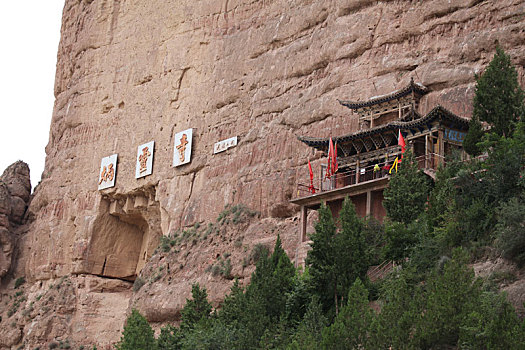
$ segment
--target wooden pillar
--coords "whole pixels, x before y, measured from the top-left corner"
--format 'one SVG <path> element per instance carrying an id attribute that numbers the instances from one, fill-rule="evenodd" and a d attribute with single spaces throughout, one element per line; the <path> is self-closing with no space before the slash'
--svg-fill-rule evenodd
<path id="1" fill-rule="evenodd" d="M 366 216 L 370 216 L 371 214 L 371 207 L 372 193 L 371 191 L 367 191 L 366 208 Z"/>
<path id="2" fill-rule="evenodd" d="M 359 179 L 360 167 L 360 161 L 361 160 L 357 159 L 356 164 L 356 178 L 355 182 L 356 184 L 359 183 Z"/>
<path id="3" fill-rule="evenodd" d="M 306 240 L 307 217 L 308 210 L 305 206 L 301 206 L 301 214 L 300 231 L 299 244 L 300 244 Z"/>
<path id="4" fill-rule="evenodd" d="M 424 168 L 427 169 L 429 168 L 428 163 L 429 154 L 428 153 L 428 143 L 429 137 L 428 139 L 428 135 L 429 134 L 425 135 L 425 145 Z"/>
<path id="5" fill-rule="evenodd" d="M 438 165 L 442 165 L 444 160 L 444 133 L 442 129 L 438 130 L 438 138 L 437 142 L 438 154 Z"/>

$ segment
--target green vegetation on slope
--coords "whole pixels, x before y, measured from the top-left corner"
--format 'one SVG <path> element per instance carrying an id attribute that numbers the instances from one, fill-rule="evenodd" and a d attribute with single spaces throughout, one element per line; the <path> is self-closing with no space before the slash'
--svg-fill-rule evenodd
<path id="1" fill-rule="evenodd" d="M 411 155 L 407 154 L 384 197 L 388 216 L 383 225 L 358 218 L 350 201 L 345 201 L 337 225 L 326 206 L 321 207 L 304 273 L 295 271 L 278 238 L 272 254 L 262 249 L 250 284 L 244 288 L 235 283 L 221 308 L 213 311 L 207 300 L 206 290 L 195 285 L 182 313 L 181 327 L 165 326 L 154 345 L 160 349 L 433 349 L 451 348 L 472 349 L 524 349 L 525 322 L 518 318 L 512 306 L 493 284 L 497 278 L 484 280 L 475 277 L 468 263 L 490 252 L 503 256 L 520 265 L 525 265 L 525 122 L 514 114 L 508 118 L 509 127 L 498 124 L 502 117 L 492 120 L 478 112 L 478 118 L 493 124 L 492 131 L 473 144 L 479 152 L 488 154 L 483 160 L 461 161 L 453 156 L 447 160 L 447 167 L 438 170 L 434 185 L 429 184 L 417 168 Z M 125 349 L 124 344 L 135 344 L 133 349 L 152 349 L 150 326 L 139 318 L 135 310 L 130 317 L 118 349 Z M 388 277 L 372 284 L 366 277 L 367 265 L 385 260 L 395 260 L 399 265 Z M 476 101 L 489 111 L 499 107 L 499 101 L 491 103 L 481 92 L 485 87 L 484 74 L 478 81 Z M 514 87 L 520 101 L 515 110 L 523 111 L 523 95 Z M 380 312 L 373 311 L 370 301 L 380 306 Z"/>

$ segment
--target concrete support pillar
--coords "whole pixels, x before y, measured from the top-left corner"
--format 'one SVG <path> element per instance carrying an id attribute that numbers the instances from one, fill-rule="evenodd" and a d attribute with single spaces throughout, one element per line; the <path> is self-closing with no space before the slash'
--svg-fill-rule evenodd
<path id="1" fill-rule="evenodd" d="M 307 219 L 307 214 L 308 210 L 305 206 L 301 206 L 301 216 L 300 229 L 299 244 L 305 241 L 306 241 L 306 237 Z"/>
<path id="2" fill-rule="evenodd" d="M 372 193 L 371 191 L 367 191 L 366 206 L 366 216 L 370 216 L 371 214 L 371 209 Z"/>

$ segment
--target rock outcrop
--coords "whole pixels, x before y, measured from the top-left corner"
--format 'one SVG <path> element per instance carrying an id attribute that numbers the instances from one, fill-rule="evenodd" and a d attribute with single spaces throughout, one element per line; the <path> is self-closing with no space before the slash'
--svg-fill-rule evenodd
<path id="1" fill-rule="evenodd" d="M 23 222 L 27 207 L 30 199 L 31 191 L 29 168 L 26 163 L 19 161 L 13 164 L 6 169 L 0 178 L 0 282 L 8 273 L 11 267 L 16 240 L 16 233 L 17 229 Z"/>
<path id="2" fill-rule="evenodd" d="M 476 74 L 491 60 L 498 42 L 510 55 L 524 84 L 525 47 L 524 0 L 481 1 L 477 0 L 439 1 L 375 1 L 361 0 L 297 1 L 279 0 L 173 1 L 65 0 L 55 86 L 56 97 L 43 177 L 26 214 L 33 219 L 21 241 L 17 268 L 32 288 L 53 283 L 68 275 L 75 298 L 71 299 L 64 327 L 55 332 L 45 333 L 22 323 L 22 338 L 12 340 L 12 345 L 31 338 L 31 345 L 70 338 L 80 344 L 117 342 L 119 333 L 110 330 L 100 339 L 89 315 L 114 315 L 113 323 L 122 326 L 126 312 L 115 312 L 115 305 L 128 305 L 129 300 L 147 314 L 151 321 L 162 322 L 177 317 L 178 310 L 189 294 L 192 282 L 199 281 L 208 287 L 215 303 L 233 282 L 227 278 L 211 277 L 202 270 L 230 251 L 233 274 L 248 278 L 251 269 L 240 267 L 258 241 L 272 244 L 278 231 L 292 260 L 296 254 L 296 209 L 288 201 L 296 192 L 296 182 L 308 179 L 307 160 L 310 156 L 316 173 L 322 158 L 297 140 L 296 135 L 335 136 L 357 130 L 357 120 L 336 99 L 367 99 L 405 86 L 411 78 L 433 90 L 420 101 L 422 114 L 439 104 L 460 115 L 470 116 Z M 203 236 L 210 224 L 214 226 L 224 210 L 241 204 L 260 214 L 260 222 L 251 222 L 241 233 L 236 227 L 218 236 Z M 193 127 L 192 162 L 173 168 L 174 133 Z M 155 140 L 153 175 L 135 179 L 137 146 Z M 116 187 L 97 191 L 101 158 L 118 153 Z M 82 278 L 123 280 L 126 291 L 92 294 L 81 283 Z M 179 237 L 192 230 L 199 233 L 199 240 L 180 241 L 175 256 L 154 254 L 161 236 Z M 132 295 L 130 282 L 138 276 L 153 281 L 166 261 L 171 273 L 163 272 L 155 284 Z M 239 144 L 221 153 L 213 154 L 214 143 L 237 135 Z M 1 211 L 21 215 L 21 201 Z M 234 246 L 242 235 L 241 247 Z"/>

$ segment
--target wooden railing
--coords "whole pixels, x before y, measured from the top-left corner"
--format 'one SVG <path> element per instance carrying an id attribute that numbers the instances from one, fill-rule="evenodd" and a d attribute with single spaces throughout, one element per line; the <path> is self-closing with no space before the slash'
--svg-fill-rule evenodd
<path id="1" fill-rule="evenodd" d="M 378 162 L 379 170 L 373 165 L 357 168 L 344 172 L 339 172 L 329 178 L 314 178 L 313 183 L 313 192 L 311 184 L 305 182 L 297 184 L 296 198 L 304 197 L 327 191 L 354 185 L 365 182 L 381 179 L 389 176 L 390 167 L 392 166 L 392 162 L 387 163 L 383 162 Z M 435 172 L 441 164 L 445 164 L 444 157 L 434 153 L 429 154 L 416 157 L 418 163 L 418 167 L 423 170 L 429 170 Z"/>
<path id="2" fill-rule="evenodd" d="M 383 278 L 391 272 L 393 271 L 396 266 L 395 262 L 391 261 L 385 261 L 379 265 L 370 267 L 367 273 L 367 275 L 370 281 L 373 282 Z"/>

